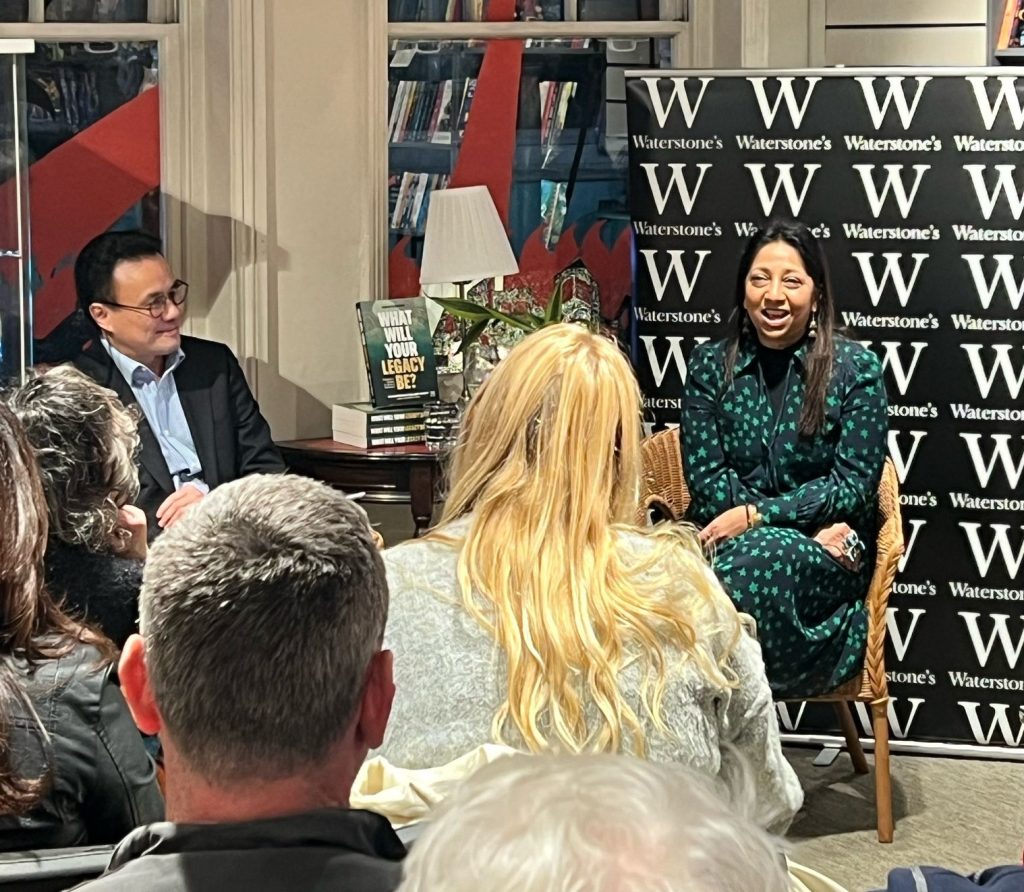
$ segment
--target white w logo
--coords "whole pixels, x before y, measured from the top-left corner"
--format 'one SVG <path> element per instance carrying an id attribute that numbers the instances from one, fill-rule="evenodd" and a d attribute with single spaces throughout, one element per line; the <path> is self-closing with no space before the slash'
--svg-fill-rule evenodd
<path id="1" fill-rule="evenodd" d="M 893 648 L 897 658 L 900 662 L 904 659 L 911 640 L 913 636 L 920 617 L 926 613 L 926 609 L 920 608 L 907 609 L 911 616 L 911 621 L 905 637 L 900 629 L 897 616 L 901 608 L 887 608 L 886 624 L 889 637 L 893 644 Z"/>
<path id="2" fill-rule="evenodd" d="M 980 613 L 958 611 L 966 625 L 980 668 L 985 668 L 998 639 L 1010 670 L 1015 670 L 1024 646 L 1024 627 L 1015 645 L 1007 624 L 1012 617 L 1007 614 L 990 614 L 989 618 L 993 621 L 993 629 L 986 643 L 984 640 L 979 626 Z M 1020 619 L 1024 625 L 1024 617 L 1016 617 Z"/>
<path id="3" fill-rule="evenodd" d="M 683 257 L 687 252 L 681 249 L 671 249 L 664 252 L 653 249 L 641 249 L 640 253 L 646 262 L 648 273 L 655 289 L 657 299 L 659 303 L 663 298 L 670 281 L 674 277 L 685 301 L 689 301 L 698 278 L 704 261 L 712 252 L 708 250 L 698 250 L 694 252 L 698 258 L 691 278 L 687 272 L 683 262 Z M 663 253 L 669 254 L 669 263 L 664 273 L 659 269 L 657 257 Z"/>
<path id="4" fill-rule="evenodd" d="M 911 707 L 904 723 L 900 721 L 897 712 L 897 704 L 901 698 L 891 697 L 887 705 L 887 719 L 894 736 L 902 739 L 908 736 L 917 711 L 921 704 L 926 701 L 922 698 L 906 698 Z M 857 712 L 865 736 L 869 737 L 873 735 L 871 716 L 868 710 L 868 705 L 857 701 L 854 705 Z"/>
<path id="5" fill-rule="evenodd" d="M 765 216 L 771 216 L 780 188 L 784 189 L 790 206 L 791 212 L 794 217 L 798 216 L 814 175 L 821 166 L 820 164 L 803 164 L 806 174 L 803 186 L 798 195 L 792 176 L 793 164 L 774 164 L 779 174 L 774 186 L 769 192 L 763 172 L 765 164 L 748 163 L 744 165 L 750 172 Z"/>
<path id="6" fill-rule="evenodd" d="M 903 432 L 891 429 L 888 434 L 888 448 L 896 469 L 900 485 L 905 483 L 920 443 L 928 434 L 924 431 L 908 431 L 913 440 L 908 457 L 904 455 L 898 439 Z"/>
<path id="7" fill-rule="evenodd" d="M 879 129 L 882 125 L 890 103 L 894 104 L 904 128 L 908 129 L 911 125 L 925 86 L 932 78 L 928 76 L 919 76 L 915 78 L 918 85 L 912 104 L 908 103 L 903 87 L 904 77 L 889 76 L 884 79 L 888 82 L 888 90 L 880 107 L 874 89 L 875 77 L 856 77 L 855 79 L 861 86 L 869 113 L 875 128 Z"/>
<path id="8" fill-rule="evenodd" d="M 995 77 L 999 84 L 999 89 L 994 102 L 989 102 L 986 87 L 989 78 L 982 76 L 969 76 L 965 78 L 972 86 L 980 114 L 987 130 L 991 130 L 995 124 L 999 110 L 1004 100 L 1011 115 L 1013 123 L 1015 129 L 1020 130 L 1024 125 L 1024 109 L 1021 105 L 1016 89 L 1016 77 L 1003 75 Z"/>
<path id="9" fill-rule="evenodd" d="M 687 367 L 682 348 L 684 338 L 680 336 L 640 336 L 640 340 L 644 345 L 649 363 L 653 374 L 656 387 L 661 386 L 670 368 L 674 367 L 682 385 L 686 384 Z M 659 358 L 657 345 L 659 341 L 668 341 L 668 346 L 663 363 Z M 709 340 L 708 336 L 694 337 L 695 344 L 703 343 Z"/>
<path id="10" fill-rule="evenodd" d="M 686 89 L 686 83 L 689 78 L 683 77 L 671 77 L 673 87 L 667 103 L 663 103 L 658 86 L 662 78 L 644 78 L 643 81 L 647 87 L 652 107 L 660 128 L 664 128 L 671 113 L 673 105 L 678 104 L 683 114 L 687 127 L 692 127 L 707 87 L 715 79 L 711 77 L 701 77 L 697 79 L 701 85 L 700 91 L 695 101 L 691 106 Z"/>
<path id="11" fill-rule="evenodd" d="M 1014 277 L 1011 264 L 1014 259 L 1014 255 L 990 255 L 996 263 L 996 273 L 987 281 L 982 266 L 985 255 L 978 254 L 960 255 L 969 266 L 978 296 L 983 309 L 988 309 L 994 297 L 997 285 L 1002 284 L 1013 310 L 1018 310 L 1024 297 L 1024 276 L 1019 283 Z"/>
<path id="12" fill-rule="evenodd" d="M 1024 726 L 1018 713 L 1019 728 L 1015 736 L 1008 715 L 1009 705 L 999 703 L 987 704 L 993 711 L 993 720 L 990 725 L 987 733 L 983 731 L 979 714 L 980 703 L 968 701 L 957 701 L 963 707 L 973 734 L 977 742 L 982 745 L 991 744 L 994 732 L 998 729 L 1006 745 L 1015 747 L 1020 745 L 1024 736 Z"/>
<path id="13" fill-rule="evenodd" d="M 984 175 L 987 165 L 963 165 L 963 169 L 969 174 L 981 211 L 986 219 L 990 219 L 1001 191 L 1005 196 L 1011 213 L 1018 221 L 1024 209 L 1024 193 L 1017 190 L 1013 177 L 1017 165 L 1003 164 L 993 165 L 997 172 L 997 179 L 994 187 L 990 193 L 984 179 Z"/>
<path id="14" fill-rule="evenodd" d="M 776 702 L 776 707 L 780 724 L 783 730 L 791 732 L 798 730 L 801 721 L 807 705 L 807 701 L 801 701 L 794 717 L 790 714 L 789 709 L 790 704 L 786 702 Z"/>
<path id="15" fill-rule="evenodd" d="M 891 191 L 898 205 L 902 218 L 907 219 L 911 209 L 924 174 L 932 165 L 918 164 L 913 165 L 916 174 L 913 186 L 909 194 L 903 181 L 903 169 L 906 165 L 898 164 L 886 164 L 880 166 L 887 172 L 884 185 L 880 193 L 876 186 L 873 172 L 876 166 L 872 164 L 856 164 L 851 166 L 860 174 L 865 194 L 875 219 L 879 217 L 882 212 L 885 200 Z"/>
<path id="16" fill-rule="evenodd" d="M 1024 384 L 1024 365 L 1019 376 L 1015 374 L 1010 355 L 1013 345 L 990 345 L 997 355 L 990 372 L 986 372 L 981 359 L 981 351 L 984 345 L 978 344 L 960 344 L 961 348 L 966 352 L 982 398 L 987 399 L 996 379 L 997 372 L 1001 372 L 1006 383 L 1008 392 L 1013 399 L 1017 399 Z"/>
<path id="17" fill-rule="evenodd" d="M 686 213 L 690 214 L 706 172 L 714 166 L 709 163 L 700 163 L 696 165 L 699 170 L 699 174 L 691 194 L 682 171 L 688 166 L 684 163 L 670 163 L 671 176 L 667 186 L 662 189 L 657 172 L 662 165 L 657 163 L 642 163 L 641 165 L 647 176 L 651 193 L 656 205 L 658 213 L 663 213 L 673 191 L 677 192 Z"/>
<path id="18" fill-rule="evenodd" d="M 981 434 L 960 433 L 959 435 L 966 443 L 975 472 L 982 487 L 987 488 L 997 463 L 1001 463 L 1008 483 L 1011 488 L 1017 488 L 1024 473 L 1024 451 L 1020 459 L 1016 464 L 1009 449 L 1010 434 L 993 434 L 989 435 L 996 443 L 990 460 L 986 463 L 980 447 Z"/>
<path id="19" fill-rule="evenodd" d="M 920 530 L 927 524 L 927 521 L 922 519 L 910 519 L 907 521 L 911 531 L 909 537 L 906 538 L 905 551 L 898 564 L 898 572 L 903 573 L 910 558 Z"/>
<path id="20" fill-rule="evenodd" d="M 779 91 L 776 96 L 773 104 L 769 104 L 765 88 L 766 77 L 747 77 L 753 88 L 766 129 L 771 128 L 773 124 L 783 99 L 785 99 L 794 128 L 800 127 L 816 84 L 822 78 L 818 77 L 803 78 L 807 83 L 807 90 L 802 104 L 798 104 L 793 88 L 794 77 L 782 77 L 776 78 L 779 82 Z"/>
<path id="21" fill-rule="evenodd" d="M 986 552 L 979 535 L 980 523 L 961 522 L 957 524 L 962 528 L 967 536 L 969 545 L 980 575 L 986 578 L 997 551 L 999 552 L 1010 578 L 1015 579 L 1024 560 L 1024 541 L 1015 556 L 1008 535 L 1010 524 L 989 524 L 994 533 L 992 543 Z M 1019 528 L 1024 530 L 1024 526 Z"/>
<path id="22" fill-rule="evenodd" d="M 927 346 L 927 342 L 912 342 L 908 345 L 897 342 L 879 342 L 883 351 L 882 358 L 883 370 L 889 369 L 901 395 L 905 396 L 922 352 Z M 904 366 L 900 352 L 900 347 L 909 346 L 915 351 L 908 369 Z M 872 341 L 860 341 L 865 348 L 871 348 Z"/>
<path id="23" fill-rule="evenodd" d="M 900 306 L 906 307 L 915 284 L 922 264 L 930 255 L 915 253 L 911 255 L 915 265 L 908 281 L 899 262 L 904 255 L 900 253 L 882 253 L 885 265 L 880 278 L 876 278 L 872 264 L 875 254 L 868 252 L 854 252 L 851 256 L 856 259 L 860 267 L 863 279 L 873 305 L 877 307 L 887 283 L 891 280 L 896 290 Z"/>

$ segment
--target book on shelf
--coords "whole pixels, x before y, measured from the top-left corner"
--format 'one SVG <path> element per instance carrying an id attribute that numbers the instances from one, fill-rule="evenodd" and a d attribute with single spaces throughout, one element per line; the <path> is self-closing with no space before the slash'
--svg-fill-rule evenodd
<path id="1" fill-rule="evenodd" d="M 396 230 L 405 230 L 422 231 L 425 224 L 430 195 L 436 189 L 446 188 L 450 178 L 448 174 L 434 174 L 419 172 L 405 172 L 399 177 L 393 174 L 389 179 L 390 227 Z"/>
<path id="2" fill-rule="evenodd" d="M 352 402 L 332 406 L 332 425 L 333 437 L 336 441 L 362 448 L 372 448 L 379 446 L 420 443 L 425 440 L 425 409 L 421 406 L 400 406 L 391 408 L 375 409 L 370 402 Z"/>
<path id="3" fill-rule="evenodd" d="M 539 82 L 541 115 L 540 126 L 540 141 L 545 150 L 544 164 L 547 163 L 558 144 L 567 118 L 570 101 L 576 92 L 578 82 L 570 81 L 559 82 L 549 81 Z"/>
<path id="4" fill-rule="evenodd" d="M 424 297 L 357 302 L 356 308 L 364 359 L 368 377 L 372 405 L 377 408 L 405 405 L 418 405 L 437 398 L 437 383 L 432 336 Z"/>
<path id="5" fill-rule="evenodd" d="M 407 80 L 399 81 L 392 97 L 388 128 L 389 142 L 429 142 L 451 144 L 453 107 L 458 109 L 463 118 L 468 117 L 468 105 L 472 97 L 472 92 L 456 106 L 454 100 L 454 81 L 450 79 L 437 82 Z M 461 97 L 465 97 L 468 90 L 469 81 L 463 81 Z"/>

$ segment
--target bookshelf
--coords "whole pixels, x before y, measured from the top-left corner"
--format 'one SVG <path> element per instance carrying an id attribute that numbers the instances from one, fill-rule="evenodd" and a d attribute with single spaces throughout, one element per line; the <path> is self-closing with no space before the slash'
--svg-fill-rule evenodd
<path id="1" fill-rule="evenodd" d="M 591 269 L 601 266 L 604 277 L 629 282 L 626 133 L 623 71 L 633 67 L 654 68 L 685 64 L 690 41 L 685 3 L 674 0 L 616 0 L 615 4 L 596 0 L 519 0 L 517 22 L 485 23 L 468 16 L 456 22 L 443 17 L 460 7 L 451 0 L 391 0 L 392 19 L 389 24 L 388 185 L 388 242 L 393 275 L 397 264 L 407 275 L 401 287 L 415 287 L 409 267 L 418 263 L 430 193 L 445 185 L 459 163 L 465 126 L 478 99 L 475 86 L 491 37 L 521 40 L 522 52 L 516 107 L 507 111 L 516 118 L 509 201 L 509 236 L 523 273 L 530 274 L 529 262 L 560 263 L 553 258 L 578 257 Z M 529 8 L 544 15 L 526 21 L 521 13 Z M 582 256 L 584 240 L 594 257 Z M 594 20 L 595 15 L 616 16 L 615 20 Z M 392 275 L 390 296 L 399 296 Z M 576 245 L 560 240 L 570 233 Z"/>
<path id="2" fill-rule="evenodd" d="M 422 237 L 430 193 L 436 188 L 444 188 L 457 162 L 465 127 L 472 112 L 476 84 L 485 48 L 468 41 L 416 44 L 412 60 L 407 54 L 413 47 L 398 41 L 393 48 L 389 92 L 389 206 L 391 235 Z M 616 177 L 616 168 L 602 145 L 607 63 L 603 45 L 597 40 L 578 39 L 524 48 L 518 98 L 516 143 L 513 163 L 514 205 L 530 202 L 532 192 L 541 197 L 545 183 L 594 182 Z M 518 208 L 525 224 L 524 208 Z M 520 233 L 520 243 L 528 233 Z"/>
<path id="3" fill-rule="evenodd" d="M 987 13 L 986 42 L 990 64 L 1016 66 L 1024 65 L 1024 47 L 1014 46 L 1000 48 L 1000 39 L 1004 34 L 1004 19 L 1009 8 L 1008 4 L 1013 4 L 1020 15 L 1024 16 L 1024 2 L 1020 0 L 987 0 Z M 1019 41 L 1024 37 L 1024 21 L 1014 34 L 1014 40 Z"/>

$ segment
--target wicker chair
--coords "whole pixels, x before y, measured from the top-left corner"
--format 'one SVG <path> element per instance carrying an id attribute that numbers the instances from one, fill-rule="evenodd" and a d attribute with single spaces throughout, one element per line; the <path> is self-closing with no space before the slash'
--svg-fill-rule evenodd
<path id="1" fill-rule="evenodd" d="M 875 779 L 878 840 L 884 843 L 892 842 L 894 832 L 889 761 L 888 691 L 885 670 L 886 619 L 888 602 L 899 560 L 905 550 L 896 470 L 892 460 L 886 458 L 879 489 L 876 561 L 865 604 L 868 616 L 868 633 L 864 668 L 860 676 L 830 692 L 806 699 L 833 703 L 854 768 L 859 773 L 867 773 L 869 769 L 849 706 L 850 701 L 871 704 L 875 746 Z M 643 476 L 639 516 L 644 517 L 651 508 L 673 521 L 683 519 L 690 500 L 682 463 L 678 428 L 672 428 L 647 437 L 642 444 Z"/>

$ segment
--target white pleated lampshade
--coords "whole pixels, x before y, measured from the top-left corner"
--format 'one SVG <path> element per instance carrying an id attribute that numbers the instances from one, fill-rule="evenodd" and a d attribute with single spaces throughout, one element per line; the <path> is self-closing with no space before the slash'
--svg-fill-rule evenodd
<path id="1" fill-rule="evenodd" d="M 487 187 L 483 185 L 436 190 L 431 194 L 426 225 L 420 277 L 421 284 L 441 284 L 465 282 L 518 273 L 518 265 L 504 228 Z"/>

